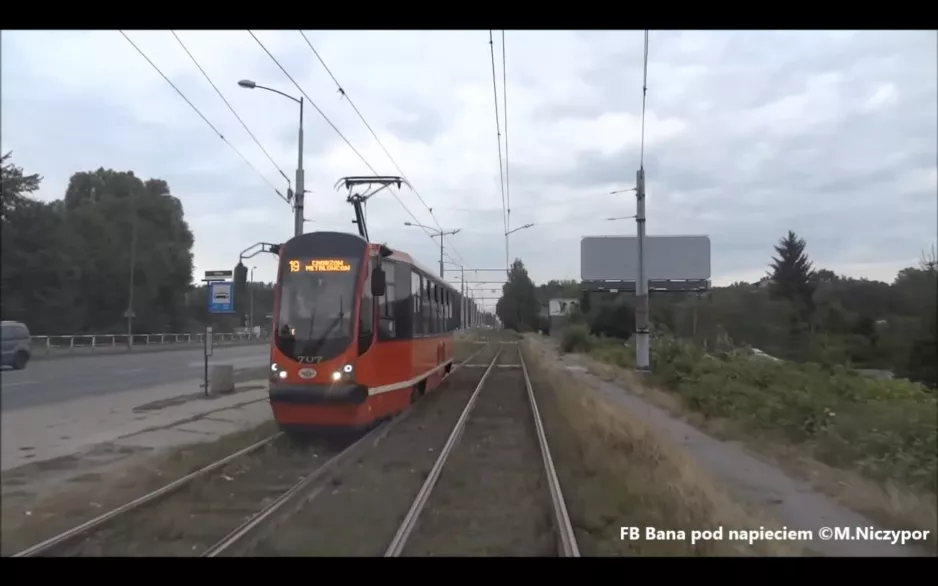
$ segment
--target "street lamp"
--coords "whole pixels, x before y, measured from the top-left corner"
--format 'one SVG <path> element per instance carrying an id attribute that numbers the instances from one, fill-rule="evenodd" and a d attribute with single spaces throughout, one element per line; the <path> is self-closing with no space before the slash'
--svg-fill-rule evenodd
<path id="1" fill-rule="evenodd" d="M 299 104 L 300 110 L 300 115 L 298 135 L 298 161 L 296 173 L 296 190 L 294 196 L 294 228 L 295 236 L 299 236 L 303 233 L 304 221 L 303 215 L 305 190 L 304 181 L 303 158 L 304 135 L 303 132 L 303 110 L 304 104 L 303 97 L 296 98 L 278 90 L 260 85 L 250 80 L 241 80 L 237 82 L 239 86 L 246 89 L 263 89 L 283 96 Z"/>
<path id="2" fill-rule="evenodd" d="M 631 216 L 615 217 L 610 217 L 605 219 L 605 221 L 614 221 L 626 219 L 632 219 L 636 218 L 636 214 Z"/>
<path id="3" fill-rule="evenodd" d="M 524 225 L 509 231 L 504 234 L 507 236 L 518 231 L 528 228 L 532 227 L 534 226 L 533 222 L 528 224 Z"/>
<path id="4" fill-rule="evenodd" d="M 428 226 L 417 223 L 405 222 L 404 225 L 407 226 L 420 227 L 435 232 L 430 236 L 435 237 L 440 237 L 440 264 L 439 271 L 441 280 L 444 278 L 444 246 L 443 237 L 446 235 L 454 235 L 460 232 L 462 229 L 457 229 L 449 231 L 436 230 Z"/>
<path id="5" fill-rule="evenodd" d="M 513 233 L 534 226 L 534 224 L 530 223 L 506 232 L 505 234 L 506 254 L 506 274 L 510 273 L 509 246 L 509 240 L 508 236 Z"/>

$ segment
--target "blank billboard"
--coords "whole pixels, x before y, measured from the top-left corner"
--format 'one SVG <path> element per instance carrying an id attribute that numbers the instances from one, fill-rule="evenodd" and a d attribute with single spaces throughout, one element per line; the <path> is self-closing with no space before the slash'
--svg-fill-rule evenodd
<path id="1" fill-rule="evenodd" d="M 646 278 L 650 280 L 709 280 L 711 276 L 711 245 L 709 236 L 645 236 L 644 241 Z M 581 279 L 585 281 L 636 281 L 638 271 L 637 236 L 594 236 L 581 238 Z"/>

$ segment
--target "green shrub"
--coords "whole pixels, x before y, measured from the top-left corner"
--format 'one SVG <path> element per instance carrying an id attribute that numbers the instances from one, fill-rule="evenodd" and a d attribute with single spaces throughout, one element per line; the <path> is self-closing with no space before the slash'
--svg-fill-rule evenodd
<path id="1" fill-rule="evenodd" d="M 777 362 L 752 356 L 745 350 L 723 351 L 708 356 L 690 342 L 667 336 L 659 336 L 652 339 L 651 364 L 655 382 L 676 393 L 688 408 L 710 418 L 729 418 L 752 432 L 811 446 L 817 458 L 832 466 L 855 469 L 872 478 L 900 480 L 909 485 L 935 491 L 938 487 L 938 402 L 935 395 L 922 385 L 905 380 L 875 379 L 859 375 L 842 366 L 827 364 Z M 633 352 L 623 346 L 593 342 L 591 355 L 602 361 L 624 367 L 634 366 Z"/>
<path id="2" fill-rule="evenodd" d="M 593 347 L 594 343 L 585 324 L 572 324 L 565 330 L 561 343 L 561 347 L 564 352 L 587 352 Z"/>

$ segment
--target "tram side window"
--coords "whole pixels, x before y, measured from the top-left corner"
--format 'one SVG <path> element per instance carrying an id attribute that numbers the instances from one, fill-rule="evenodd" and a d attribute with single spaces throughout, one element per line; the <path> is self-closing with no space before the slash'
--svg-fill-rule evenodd
<path id="1" fill-rule="evenodd" d="M 411 289 L 413 324 L 413 334 L 416 336 L 424 334 L 424 321 L 422 315 L 421 277 L 416 271 L 411 270 Z"/>
<path id="2" fill-rule="evenodd" d="M 441 296 L 443 299 L 443 307 L 444 311 L 443 316 L 443 332 L 450 332 L 450 318 L 449 293 L 448 289 L 443 288 L 441 291 Z"/>
<path id="3" fill-rule="evenodd" d="M 395 288 L 396 300 L 395 304 L 396 338 L 409 338 L 413 337 L 413 314 L 410 300 L 411 286 L 411 271 L 410 266 L 402 263 L 396 263 L 394 268 Z"/>
<path id="4" fill-rule="evenodd" d="M 456 327 L 456 295 L 453 291 L 448 292 L 449 304 L 449 332 L 455 331 Z"/>
<path id="5" fill-rule="evenodd" d="M 441 333 L 445 333 L 447 331 L 446 314 L 447 316 L 446 297 L 446 291 L 442 286 L 439 290 L 440 304 L 441 309 L 440 314 L 440 329 Z"/>
<path id="6" fill-rule="evenodd" d="M 438 324 L 437 329 L 438 333 L 443 333 L 445 330 L 445 326 L 444 315 L 445 309 L 443 295 L 443 290 L 437 283 L 436 288 L 436 292 L 438 304 L 437 321 Z"/>
<path id="7" fill-rule="evenodd" d="M 428 291 L 429 283 L 425 276 L 421 274 L 421 286 L 420 293 L 422 300 L 421 313 L 421 317 L 423 324 L 423 333 L 426 335 L 432 333 L 430 317 L 431 306 Z"/>
<path id="8" fill-rule="evenodd" d="M 448 322 L 448 331 L 451 332 L 455 329 L 453 317 L 454 317 L 453 293 L 451 291 L 447 291 Z"/>
<path id="9" fill-rule="evenodd" d="M 382 262 L 382 269 L 385 274 L 386 290 L 386 294 L 379 299 L 378 327 L 379 340 L 390 340 L 396 338 L 397 334 L 395 320 L 396 315 L 395 308 L 397 298 L 396 293 L 396 284 L 394 278 L 394 262 L 386 260 Z"/>
<path id="10" fill-rule="evenodd" d="M 459 323 L 462 319 L 462 297 L 459 293 L 453 292 L 453 329 L 454 331 L 459 329 L 460 323 Z"/>
<path id="11" fill-rule="evenodd" d="M 448 332 L 451 330 L 450 317 L 451 319 L 450 310 L 450 301 L 449 290 L 444 288 L 442 291 L 444 311 L 444 332 Z"/>
<path id="12" fill-rule="evenodd" d="M 439 318 L 438 320 L 439 308 L 438 291 L 436 283 L 430 283 L 431 313 L 431 326 L 433 334 L 439 334 Z"/>
<path id="13" fill-rule="evenodd" d="M 427 298 L 428 304 L 428 313 L 427 317 L 428 327 L 428 333 L 432 335 L 436 333 L 435 315 L 436 307 L 434 296 L 434 284 L 428 279 L 426 283 Z"/>

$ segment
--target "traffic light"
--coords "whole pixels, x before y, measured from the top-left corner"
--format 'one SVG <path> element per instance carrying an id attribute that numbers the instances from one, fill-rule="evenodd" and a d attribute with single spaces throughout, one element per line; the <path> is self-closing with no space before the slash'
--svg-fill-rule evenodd
<path id="1" fill-rule="evenodd" d="M 247 267 L 243 263 L 239 261 L 234 270 L 234 282 L 236 291 L 242 291 L 246 290 L 248 271 Z"/>

